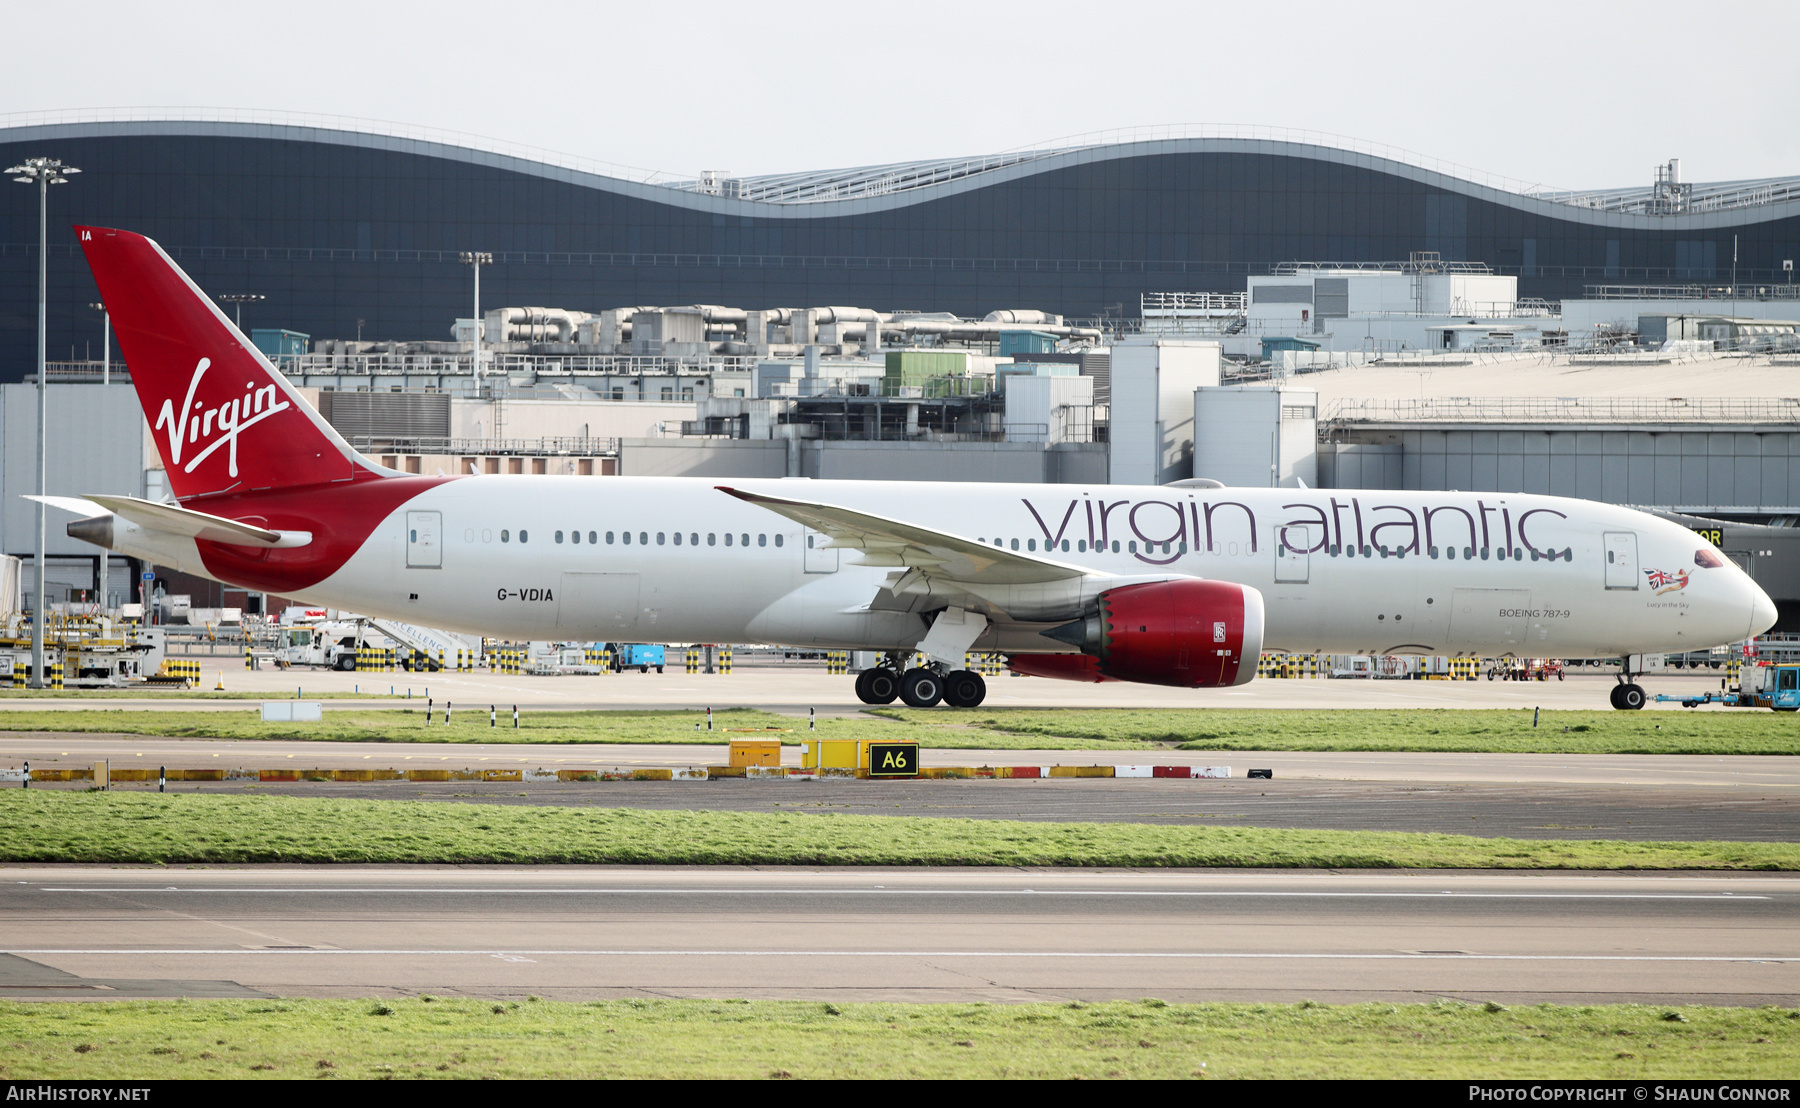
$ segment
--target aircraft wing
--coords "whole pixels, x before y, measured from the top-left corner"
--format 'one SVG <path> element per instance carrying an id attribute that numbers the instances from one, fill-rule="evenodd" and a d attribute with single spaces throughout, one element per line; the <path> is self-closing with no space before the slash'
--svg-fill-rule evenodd
<path id="1" fill-rule="evenodd" d="M 720 492 L 765 508 L 830 537 L 829 547 L 855 550 L 862 554 L 860 564 L 911 569 L 921 577 L 977 586 L 1037 585 L 1108 576 L 1082 567 L 1004 549 L 959 536 L 834 505 L 776 497 L 717 485 Z"/>

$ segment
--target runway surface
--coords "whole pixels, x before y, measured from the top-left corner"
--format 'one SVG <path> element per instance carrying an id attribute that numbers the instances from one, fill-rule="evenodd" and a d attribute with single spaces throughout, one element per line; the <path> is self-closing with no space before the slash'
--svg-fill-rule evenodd
<path id="1" fill-rule="evenodd" d="M 867 708 L 854 697 L 852 677 L 826 675 L 819 666 L 740 666 L 732 675 L 620 674 L 605 676 L 526 676 L 479 673 L 389 674 L 247 670 L 221 657 L 218 667 L 203 659 L 203 685 L 209 690 L 222 679 L 228 691 L 265 692 L 276 699 L 324 693 L 378 693 L 383 699 L 324 700 L 325 710 L 417 707 L 425 697 L 471 707 L 519 705 L 522 710 L 667 709 L 743 706 L 802 716 L 811 708 L 823 716 L 855 715 Z M 986 708 L 1272 708 L 1293 709 L 1414 708 L 1531 708 L 1609 711 L 1608 694 L 1616 679 L 1597 670 L 1559 682 L 1259 679 L 1237 688 L 1188 690 L 1118 682 L 1094 684 L 1005 675 L 989 678 Z M 159 697 L 102 699 L 5 698 L 0 708 L 51 708 L 65 710 L 246 710 L 256 702 Z M 1649 694 L 1689 695 L 1718 689 L 1723 671 L 1706 670 L 1703 676 L 1652 676 L 1641 679 Z M 1652 703 L 1645 709 L 1683 711 L 1679 705 Z"/>
<path id="2" fill-rule="evenodd" d="M 1158 997 L 1171 1001 L 1417 1001 L 1444 997 L 1511 1004 L 1644 1002 L 1748 1005 L 1800 1003 L 1800 879 L 1762 876 L 1538 876 L 1061 871 L 643 869 L 638 868 L 129 870 L 62 866 L 0 869 L 0 996 L 65 999 L 165 995 L 385 996 L 417 994 L 582 1000 L 626 996 L 777 997 L 834 1000 L 1024 1001 Z"/>

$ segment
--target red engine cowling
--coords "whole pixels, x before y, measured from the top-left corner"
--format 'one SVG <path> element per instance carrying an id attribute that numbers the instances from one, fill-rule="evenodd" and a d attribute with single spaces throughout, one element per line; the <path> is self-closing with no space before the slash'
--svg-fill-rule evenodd
<path id="1" fill-rule="evenodd" d="M 1008 669 L 1018 674 L 1064 680 L 1098 683 L 1115 679 L 1100 673 L 1098 660 L 1085 654 L 1014 654 L 1007 658 Z"/>
<path id="2" fill-rule="evenodd" d="M 1049 636 L 1076 646 L 1091 660 L 1094 677 L 1077 677 L 1072 663 L 1066 677 L 1091 680 L 1099 678 L 1182 687 L 1225 687 L 1247 683 L 1254 678 L 1263 643 L 1264 613 L 1262 597 L 1256 589 L 1224 581 L 1189 579 L 1125 586 L 1100 594 L 1098 614 L 1048 632 Z"/>

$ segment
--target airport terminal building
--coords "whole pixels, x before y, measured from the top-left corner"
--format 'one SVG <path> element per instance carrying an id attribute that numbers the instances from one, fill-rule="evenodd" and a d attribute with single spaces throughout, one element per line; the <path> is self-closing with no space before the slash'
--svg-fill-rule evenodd
<path id="1" fill-rule="evenodd" d="M 489 301 L 598 310 L 638 304 L 861 305 L 975 315 L 1022 306 L 1081 320 L 1134 315 L 1142 295 L 1169 290 L 1242 293 L 1247 279 L 1288 261 L 1382 262 L 1424 251 L 1517 278 L 1520 297 L 1559 301 L 1595 284 L 1778 283 L 1791 278 L 1782 263 L 1800 257 L 1800 178 L 1704 185 L 1683 183 L 1670 165 L 1647 187 L 1558 193 L 1317 139 L 1180 133 L 936 161 L 753 177 L 711 171 L 692 181 L 638 180 L 575 163 L 342 124 L 136 119 L 29 123 L 0 128 L 0 154 L 9 166 L 32 156 L 56 157 L 84 173 L 51 193 L 49 348 L 54 359 L 98 346 L 93 287 L 66 227 L 85 222 L 137 230 L 159 240 L 206 290 L 267 296 L 245 312 L 247 324 L 321 336 L 400 340 L 439 338 L 470 301 L 462 251 L 490 251 Z M 0 214 L 0 380 L 21 380 L 34 353 L 36 190 L 14 187 Z"/>

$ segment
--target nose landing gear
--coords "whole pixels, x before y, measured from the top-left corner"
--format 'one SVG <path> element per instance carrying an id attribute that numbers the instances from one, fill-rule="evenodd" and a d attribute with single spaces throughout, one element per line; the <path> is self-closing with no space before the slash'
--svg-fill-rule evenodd
<path id="1" fill-rule="evenodd" d="M 1638 710 L 1643 708 L 1648 697 L 1644 689 L 1633 681 L 1630 669 L 1630 657 L 1621 658 L 1622 670 L 1620 680 L 1611 691 L 1609 698 L 1612 708 L 1620 710 Z"/>

